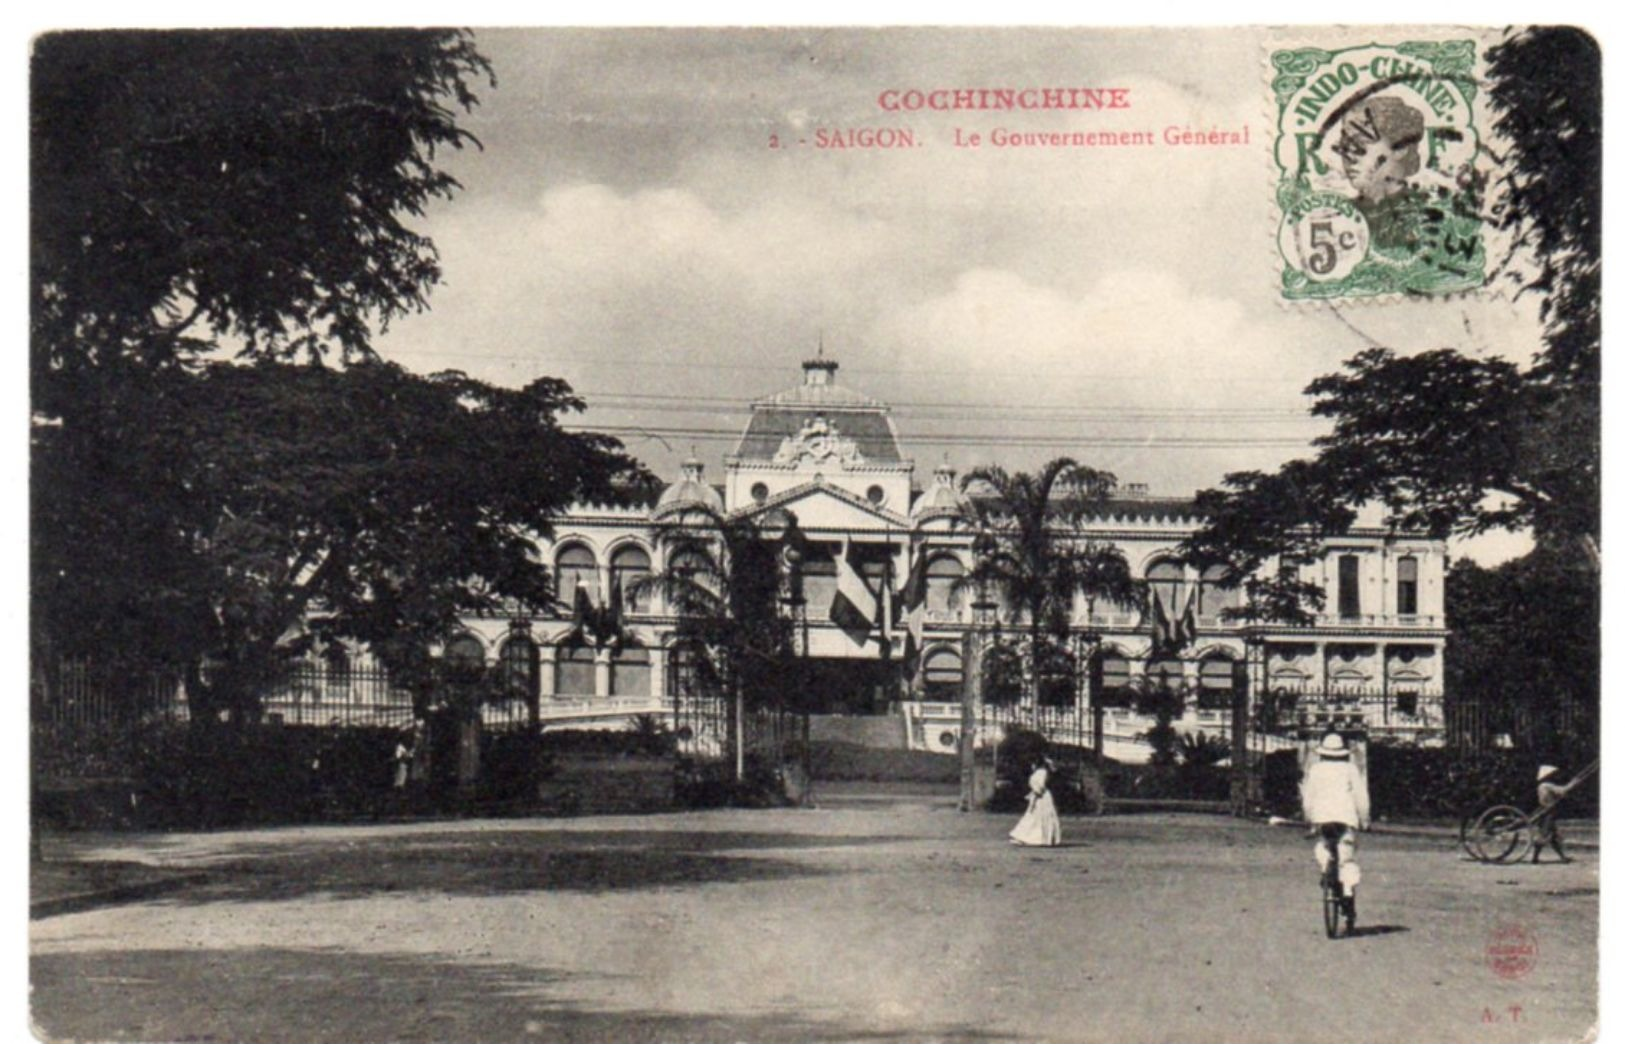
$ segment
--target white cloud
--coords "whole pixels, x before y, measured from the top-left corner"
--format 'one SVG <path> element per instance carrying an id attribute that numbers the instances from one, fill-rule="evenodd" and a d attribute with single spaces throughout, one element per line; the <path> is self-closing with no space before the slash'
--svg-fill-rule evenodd
<path id="1" fill-rule="evenodd" d="M 881 320 L 875 342 L 923 366 L 953 371 L 994 370 L 1026 376 L 1027 394 L 1041 400 L 1057 389 L 1093 386 L 1102 401 L 1141 406 L 1215 405 L 1249 399 L 1274 407 L 1291 407 L 1298 388 L 1318 371 L 1319 354 L 1296 350 L 1271 323 L 1248 320 L 1244 307 L 1232 299 L 1194 293 L 1174 274 L 1149 270 L 1117 270 L 1101 277 L 1083 293 L 1074 295 L 1003 270 L 975 269 L 962 273 L 949 292 L 901 309 Z M 1238 387 L 1253 386 L 1251 396 L 1237 396 Z"/>

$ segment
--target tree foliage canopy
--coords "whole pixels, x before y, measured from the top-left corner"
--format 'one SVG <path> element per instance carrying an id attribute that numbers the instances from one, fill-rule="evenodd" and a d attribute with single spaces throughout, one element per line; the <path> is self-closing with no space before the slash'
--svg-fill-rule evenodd
<path id="1" fill-rule="evenodd" d="M 1143 585 L 1133 577 L 1131 567 L 1118 547 L 1077 538 L 1085 522 L 1102 509 L 1116 486 L 1115 476 L 1064 457 L 1053 459 L 1036 472 L 1007 472 L 996 465 L 972 470 L 960 480 L 986 545 L 978 554 L 973 570 L 960 582 L 987 586 L 999 593 L 1025 628 L 1033 664 L 1030 693 L 1036 702 L 1044 697 L 1043 675 L 1059 676 L 1076 669 L 1063 642 L 1072 626 L 1076 598 L 1103 599 L 1128 607 L 1143 603 Z"/>
<path id="2" fill-rule="evenodd" d="M 421 307 L 440 270 L 432 242 L 403 223 L 458 186 L 436 163 L 438 151 L 474 142 L 454 118 L 474 105 L 473 80 L 495 81 L 467 33 L 425 30 L 301 31 L 69 32 L 46 35 L 35 42 L 31 79 L 33 367 L 37 407 L 53 413 L 48 376 L 64 369 L 122 359 L 154 365 L 213 348 L 224 337 L 251 355 L 318 356 L 335 348 L 351 359 L 367 354 L 373 318 L 383 322 Z"/>
<path id="3" fill-rule="evenodd" d="M 1588 699 L 1599 687 L 1601 593 L 1593 573 L 1574 558 L 1539 548 L 1527 557 L 1487 570 L 1466 559 L 1453 566 L 1446 583 L 1446 613 L 1452 629 L 1451 649 L 1445 664 L 1447 690 L 1459 695 L 1490 703 L 1533 703 L 1561 697 Z"/>
<path id="4" fill-rule="evenodd" d="M 340 370 L 317 366 L 215 364 L 198 371 L 170 370 L 106 386 L 105 396 L 80 401 L 76 415 L 86 422 L 38 429 L 35 463 L 51 480 L 37 485 L 35 525 L 36 603 L 59 652 L 102 655 L 136 648 L 187 663 L 205 659 L 244 676 L 225 687 L 247 691 L 317 639 L 352 638 L 384 649 L 408 639 L 420 644 L 450 629 L 459 613 L 488 611 L 510 603 L 535 611 L 551 611 L 553 591 L 534 542 L 552 516 L 576 498 L 608 503 L 645 493 L 643 471 L 611 439 L 560 431 L 559 416 L 582 405 L 561 381 L 542 379 L 520 390 L 493 387 L 454 372 L 421 378 L 392 364 L 371 360 Z"/>
<path id="5" fill-rule="evenodd" d="M 787 545 L 797 540 L 794 516 L 786 511 L 766 519 L 745 515 L 733 515 L 691 503 L 661 520 L 654 530 L 655 543 L 663 549 L 666 568 L 637 582 L 634 591 L 658 593 L 677 615 L 676 638 L 697 652 L 702 683 L 718 695 L 754 708 L 793 689 L 794 648 L 790 617 L 780 609 L 790 572 L 784 556 Z M 782 521 L 787 532 L 772 532 Z"/>
<path id="6" fill-rule="evenodd" d="M 967 581 L 990 583 L 1035 631 L 1048 628 L 1064 634 L 1072 622 L 1075 598 L 1105 599 L 1125 605 L 1136 605 L 1141 592 L 1122 553 L 1115 545 L 1079 541 L 1076 535 L 1090 516 L 1103 508 L 1115 486 L 1115 477 L 1064 457 L 1051 460 L 1036 473 L 1008 472 L 997 466 L 974 469 L 962 478 L 962 487 L 968 494 L 978 528 L 993 541 L 992 553 L 980 556 Z"/>
<path id="7" fill-rule="evenodd" d="M 545 607 L 552 593 L 533 541 L 570 501 L 637 497 L 649 477 L 615 440 L 563 431 L 559 417 L 582 406 L 564 383 L 543 378 L 520 390 L 494 387 L 453 372 L 424 378 L 375 358 L 374 330 L 424 305 L 440 274 L 434 243 L 408 224 L 459 186 L 439 164 L 445 150 L 478 143 L 456 121 L 476 104 L 474 85 L 495 80 L 468 33 L 443 30 L 56 33 L 37 40 L 32 61 L 31 349 L 34 417 L 33 552 L 36 648 L 110 661 L 163 660 L 192 669 L 192 699 L 250 713 L 264 682 L 317 639 L 356 638 L 396 664 L 411 660 L 463 615 L 509 603 Z"/>

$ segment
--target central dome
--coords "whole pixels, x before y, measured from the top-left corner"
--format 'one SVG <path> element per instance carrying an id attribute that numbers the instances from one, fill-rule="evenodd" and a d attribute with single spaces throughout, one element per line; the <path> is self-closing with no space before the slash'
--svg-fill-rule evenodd
<path id="1" fill-rule="evenodd" d="M 796 438 L 809 423 L 822 429 L 827 427 L 833 435 L 853 441 L 864 461 L 891 464 L 903 461 L 889 416 L 889 408 L 881 401 L 835 382 L 838 361 L 824 356 L 821 349 L 817 357 L 803 361 L 803 381 L 797 386 L 753 402 L 751 419 L 732 456 L 740 460 L 773 460 L 787 440 Z"/>

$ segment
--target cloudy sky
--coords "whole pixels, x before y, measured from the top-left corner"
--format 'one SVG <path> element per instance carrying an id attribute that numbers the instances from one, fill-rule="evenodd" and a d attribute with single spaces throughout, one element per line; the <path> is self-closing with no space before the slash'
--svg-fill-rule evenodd
<path id="1" fill-rule="evenodd" d="M 1442 302 L 1290 307 L 1279 304 L 1266 52 L 1273 43 L 1364 44 L 1325 28 L 1282 41 L 1261 30 L 550 30 L 477 32 L 500 81 L 466 123 L 485 146 L 449 160 L 466 191 L 425 219 L 446 269 L 428 313 L 399 322 L 378 343 L 383 353 L 422 371 L 452 367 L 508 384 L 545 374 L 565 377 L 593 404 L 582 423 L 644 430 L 627 444 L 664 475 L 694 446 L 715 472 L 752 399 L 792 384 L 821 339 L 845 382 L 896 405 L 896 425 L 923 473 L 946 456 L 960 468 L 993 461 L 1024 468 L 1065 452 L 1164 494 L 1185 495 L 1239 468 L 1270 467 L 1306 451 L 1320 424 L 1306 414 L 1303 385 L 1371 343 L 1408 351 L 1440 346 L 1525 360 L 1538 346 L 1536 303 L 1489 295 Z M 1066 112 L 884 112 L 876 99 L 886 88 L 1126 87 L 1128 109 Z M 956 148 L 954 136 L 995 131 L 1152 131 L 1160 143 L 1140 148 Z M 917 144 L 902 150 L 815 148 L 818 131 L 906 128 Z M 1166 128 L 1246 132 L 1247 146 L 1171 146 L 1160 141 Z"/>

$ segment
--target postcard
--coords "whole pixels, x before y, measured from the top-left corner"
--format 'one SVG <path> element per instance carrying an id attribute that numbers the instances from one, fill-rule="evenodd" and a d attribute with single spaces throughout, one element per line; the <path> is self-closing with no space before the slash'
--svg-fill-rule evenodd
<path id="1" fill-rule="evenodd" d="M 1599 1033 L 1600 46 L 1577 28 L 1368 25 L 1207 28 L 549 28 L 52 32 L 33 41 L 30 80 L 31 790 L 30 995 L 33 1032 L 49 1041 L 1583 1041 Z"/>

